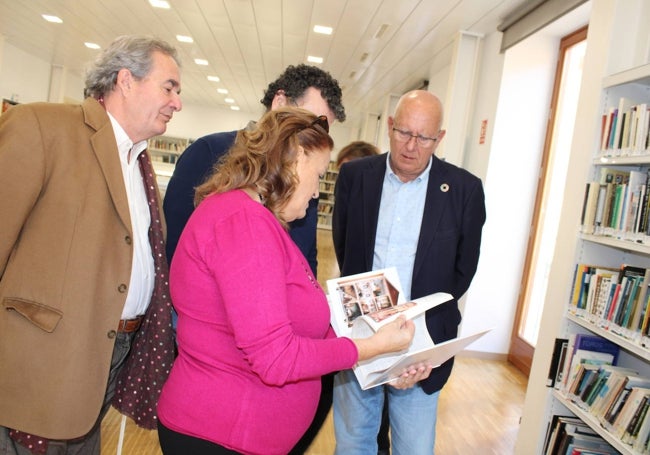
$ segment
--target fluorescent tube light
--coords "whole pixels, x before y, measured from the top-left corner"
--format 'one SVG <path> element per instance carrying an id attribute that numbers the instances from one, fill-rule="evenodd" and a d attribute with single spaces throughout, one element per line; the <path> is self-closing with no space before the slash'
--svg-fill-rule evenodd
<path id="1" fill-rule="evenodd" d="M 323 26 L 319 25 L 315 25 L 313 29 L 313 31 L 320 34 L 331 35 L 333 31 L 332 27 Z"/>
<path id="2" fill-rule="evenodd" d="M 47 21 L 53 23 L 63 23 L 63 20 L 57 16 L 44 14 L 41 16 Z"/>

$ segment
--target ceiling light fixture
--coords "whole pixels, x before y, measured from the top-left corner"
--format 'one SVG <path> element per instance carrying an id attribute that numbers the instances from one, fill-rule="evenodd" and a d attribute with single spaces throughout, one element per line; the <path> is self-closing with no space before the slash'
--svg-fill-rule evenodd
<path id="1" fill-rule="evenodd" d="M 226 98 L 223 100 L 227 103 L 231 104 L 235 102 L 236 101 L 232 98 Z"/>
<path id="2" fill-rule="evenodd" d="M 218 88 L 217 91 L 218 93 L 223 94 L 228 94 L 228 90 L 223 88 Z"/>
<path id="3" fill-rule="evenodd" d="M 166 9 L 170 9 L 170 5 L 168 1 L 162 0 L 149 0 L 149 2 L 152 7 Z"/>
<path id="4" fill-rule="evenodd" d="M 197 65 L 207 66 L 210 63 L 205 59 L 196 58 L 194 61 Z"/>
<path id="5" fill-rule="evenodd" d="M 308 56 L 307 59 L 308 62 L 315 63 L 319 63 L 319 64 L 323 62 L 323 58 L 322 57 L 312 56 Z"/>
<path id="6" fill-rule="evenodd" d="M 184 35 L 176 35 L 176 39 L 180 42 L 188 43 L 192 43 L 194 42 L 192 37 Z"/>
<path id="7" fill-rule="evenodd" d="M 87 48 L 94 49 L 100 49 L 100 46 L 98 44 L 90 42 L 85 42 L 84 44 Z"/>
<path id="8" fill-rule="evenodd" d="M 381 38 L 389 27 L 389 25 L 387 24 L 381 24 L 378 29 L 373 37 L 373 38 L 377 39 Z"/>
<path id="9" fill-rule="evenodd" d="M 233 106 L 235 105 L 231 106 L 230 105 L 230 109 L 235 111 L 239 111 L 240 110 L 239 106 Z"/>
<path id="10" fill-rule="evenodd" d="M 49 22 L 54 23 L 63 23 L 63 20 L 60 18 L 56 16 L 52 15 L 42 14 L 43 19 L 44 19 Z"/>
<path id="11" fill-rule="evenodd" d="M 212 82 L 219 82 L 220 80 L 220 78 L 216 76 L 207 76 L 207 79 Z"/>
<path id="12" fill-rule="evenodd" d="M 319 25 L 315 25 L 313 29 L 314 32 L 320 34 L 331 35 L 333 31 L 332 27 L 330 27 Z"/>

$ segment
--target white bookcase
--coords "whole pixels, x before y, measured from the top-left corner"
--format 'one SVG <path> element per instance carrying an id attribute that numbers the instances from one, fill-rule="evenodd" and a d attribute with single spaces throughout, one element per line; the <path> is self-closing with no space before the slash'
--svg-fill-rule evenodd
<path id="1" fill-rule="evenodd" d="M 581 318 L 573 316 L 568 310 L 571 297 L 575 266 L 579 263 L 616 267 L 626 264 L 650 268 L 650 239 L 641 237 L 633 238 L 617 235 L 588 235 L 581 232 L 580 225 L 586 182 L 599 179 L 601 167 L 647 170 L 650 165 L 650 155 L 646 152 L 634 154 L 616 151 L 603 154 L 601 150 L 601 134 L 602 116 L 619 103 L 622 96 L 639 103 L 650 103 L 650 33 L 645 25 L 650 19 L 650 9 L 646 3 L 638 1 L 618 2 L 603 0 L 593 0 L 584 73 L 569 164 L 569 173 L 555 252 L 548 279 L 549 284 L 542 317 L 539 337 L 532 365 L 521 424 L 514 452 L 519 455 L 540 454 L 553 415 L 575 415 L 589 425 L 622 454 L 637 455 L 637 451 L 611 434 L 590 415 L 552 388 L 545 387 L 555 338 L 567 338 L 570 333 L 595 334 L 614 342 L 621 348 L 618 364 L 633 368 L 646 377 L 650 377 L 650 349 L 637 340 L 626 338 Z"/>

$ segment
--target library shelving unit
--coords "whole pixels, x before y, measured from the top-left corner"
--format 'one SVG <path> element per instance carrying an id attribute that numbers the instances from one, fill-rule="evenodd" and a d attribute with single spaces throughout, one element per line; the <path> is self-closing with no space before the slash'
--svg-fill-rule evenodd
<path id="1" fill-rule="evenodd" d="M 334 188 L 338 174 L 338 170 L 334 161 L 330 161 L 326 175 L 320 180 L 319 187 L 320 196 L 319 194 L 318 217 L 318 228 L 325 229 L 331 229 L 332 215 L 334 203 Z"/>
<path id="2" fill-rule="evenodd" d="M 594 136 L 591 158 L 587 160 L 586 182 L 599 181 L 603 169 L 626 171 L 636 170 L 646 173 L 650 167 L 650 150 L 645 146 L 636 149 L 615 147 L 603 149 L 602 135 L 606 123 L 603 116 L 622 105 L 621 100 L 629 100 L 633 104 L 650 105 L 650 63 L 604 77 L 601 90 L 598 122 L 593 123 L 598 131 Z M 565 260 L 557 263 L 557 252 L 555 267 L 563 268 L 565 276 L 572 273 L 577 264 L 592 264 L 596 266 L 619 268 L 623 265 L 629 265 L 650 268 L 650 236 L 621 229 L 602 229 L 592 233 L 585 233 L 584 227 L 574 231 L 575 254 L 571 265 Z M 551 276 L 550 285 L 557 284 L 564 288 L 560 312 L 552 309 L 547 310 L 559 316 L 559 321 L 554 326 L 560 328 L 551 336 L 566 339 L 570 333 L 596 334 L 617 344 L 621 350 L 618 365 L 634 369 L 643 376 L 650 378 L 650 339 L 642 337 L 640 332 L 628 332 L 622 335 L 621 331 L 608 328 L 600 321 L 578 316 L 570 308 L 573 280 L 564 280 L 560 283 L 553 283 Z M 548 432 L 548 427 L 554 415 L 568 415 L 577 416 L 622 454 L 635 455 L 642 453 L 612 434 L 596 419 L 561 393 L 551 387 L 541 391 L 538 380 L 532 380 L 532 369 L 527 398 L 535 392 L 544 398 L 544 403 L 533 410 L 542 414 L 536 435 L 530 435 L 538 440 L 537 453 L 541 453 L 540 448 Z M 535 362 L 547 367 L 550 363 L 549 350 L 540 349 L 535 355 Z M 524 420 L 527 412 L 531 412 L 531 406 L 524 408 Z M 523 426 L 521 432 L 528 433 L 531 429 Z M 648 136 L 646 132 L 644 138 L 646 144 Z M 545 357 L 541 362 L 537 355 Z M 542 370 L 537 368 L 537 376 Z M 519 439 L 526 436 L 520 433 Z M 540 333 L 545 329 L 543 323 Z"/>
<path id="3" fill-rule="evenodd" d="M 166 136 L 156 136 L 148 140 L 148 149 L 156 175 L 161 194 L 164 194 L 168 182 L 173 173 L 176 161 L 180 155 L 192 141 L 186 138 L 181 138 Z"/>
<path id="4" fill-rule="evenodd" d="M 584 264 L 619 267 L 624 264 L 648 268 L 650 264 L 650 242 L 647 237 L 631 239 L 625 236 L 586 234 L 581 226 L 582 208 L 584 204 L 586 184 L 599 179 L 603 167 L 645 171 L 650 167 L 648 152 L 622 153 L 616 151 L 603 153 L 602 145 L 603 115 L 619 105 L 623 96 L 637 103 L 650 103 L 650 31 L 647 26 L 650 16 L 650 2 L 639 0 L 616 2 L 604 0 L 592 0 L 583 73 L 570 151 L 568 170 L 553 257 L 548 273 L 548 282 L 535 351 L 531 368 L 521 421 L 514 450 L 515 455 L 542 454 L 547 432 L 554 415 L 577 416 L 590 426 L 621 453 L 631 455 L 639 453 L 609 432 L 587 413 L 565 398 L 552 387 L 547 387 L 547 380 L 556 338 L 568 338 L 571 333 L 595 334 L 612 341 L 621 347 L 617 365 L 632 368 L 645 377 L 650 377 L 650 349 L 638 341 L 638 337 L 627 338 L 571 314 L 570 307 L 576 264 Z"/>
<path id="5" fill-rule="evenodd" d="M 648 135 L 647 103 L 650 103 L 650 63 L 604 78 L 602 86 L 600 111 L 603 119 L 596 141 L 594 156 L 589 166 L 588 177 L 591 182 L 602 181 L 603 169 L 616 172 L 640 171 L 645 175 L 650 165 L 650 149 L 646 146 Z M 618 229 L 602 228 L 590 234 L 578 233 L 575 263 L 588 263 L 598 266 L 619 268 L 625 264 L 650 269 L 650 236 L 631 228 L 619 227 Z M 618 328 L 607 329 L 602 320 L 578 316 L 568 306 L 563 319 L 563 336 L 572 333 L 593 333 L 616 343 L 621 349 L 618 365 L 632 368 L 645 377 L 650 378 L 650 339 L 642 337 L 641 332 L 635 329 L 623 331 Z M 634 147 L 617 145 L 602 138 L 613 137 L 615 129 L 612 124 L 608 129 L 606 117 L 616 109 L 618 122 L 623 122 L 623 106 L 627 99 L 628 108 L 633 105 L 643 108 L 643 120 L 639 126 L 643 131 L 641 143 Z M 604 428 L 589 412 L 583 411 L 562 394 L 554 391 L 551 395 L 550 409 L 552 414 L 574 414 L 590 426 L 617 450 L 624 454 L 640 453 Z M 571 299 L 567 293 L 566 303 Z M 624 128 L 619 124 L 619 132 Z"/>

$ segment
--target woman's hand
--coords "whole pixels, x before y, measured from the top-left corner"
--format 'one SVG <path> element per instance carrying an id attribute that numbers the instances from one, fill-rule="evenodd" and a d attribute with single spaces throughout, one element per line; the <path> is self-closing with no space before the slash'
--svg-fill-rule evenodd
<path id="1" fill-rule="evenodd" d="M 382 327 L 374 334 L 368 338 L 353 340 L 357 347 L 359 355 L 358 360 L 366 360 L 381 354 L 392 352 L 398 352 L 408 348 L 414 336 L 415 326 L 411 320 L 406 320 L 404 316 L 399 316 L 398 318 Z"/>
<path id="2" fill-rule="evenodd" d="M 411 388 L 420 381 L 428 378 L 433 368 L 432 366 L 424 363 L 419 363 L 410 366 L 404 370 L 401 376 L 389 382 L 389 385 L 397 389 L 403 390 Z"/>

